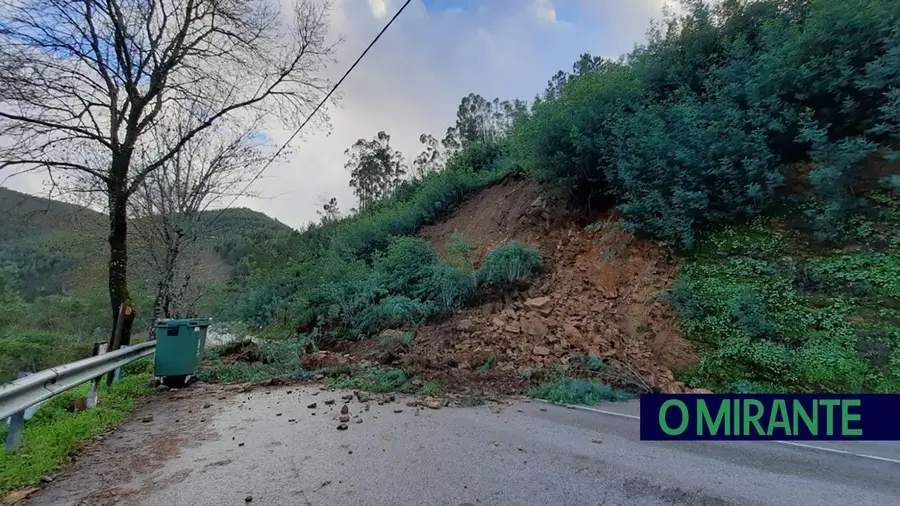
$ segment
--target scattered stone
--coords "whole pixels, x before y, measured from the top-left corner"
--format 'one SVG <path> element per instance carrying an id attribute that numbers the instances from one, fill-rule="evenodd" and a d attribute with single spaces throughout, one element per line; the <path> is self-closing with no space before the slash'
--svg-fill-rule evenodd
<path id="1" fill-rule="evenodd" d="M 592 443 L 598 444 L 602 444 L 602 438 L 594 438 L 593 440 L 592 438 Z"/>
<path id="2" fill-rule="evenodd" d="M 521 409 L 517 409 L 517 412 L 521 413 L 524 411 Z"/>
<path id="3" fill-rule="evenodd" d="M 344 423 L 346 423 L 350 421 L 350 416 L 348 415 L 340 415 L 339 418 L 339 422 Z"/>
<path id="4" fill-rule="evenodd" d="M 307 406 L 310 409 L 315 409 L 317 407 L 317 403 L 312 403 Z"/>
<path id="5" fill-rule="evenodd" d="M 515 325 L 506 325 L 504 328 L 505 331 L 509 333 L 515 334 L 519 334 L 521 332 L 521 328 L 519 326 Z"/>
<path id="6" fill-rule="evenodd" d="M 282 416 L 282 413 L 276 413 L 276 415 L 274 416 L 278 417 Z"/>
<path id="7" fill-rule="evenodd" d="M 355 419 L 355 423 L 360 424 L 364 421 L 360 418 L 356 418 L 358 419 Z"/>
<path id="8" fill-rule="evenodd" d="M 546 412 L 547 410 L 547 408 L 540 408 L 539 411 Z"/>
<path id="9" fill-rule="evenodd" d="M 206 421 L 206 420 L 205 418 L 201 418 L 200 421 L 202 423 Z"/>
<path id="10" fill-rule="evenodd" d="M 394 413 L 398 413 L 398 414 L 403 412 L 403 409 L 397 408 L 395 410 L 394 408 Z"/>
<path id="11" fill-rule="evenodd" d="M 366 404 L 364 410 L 365 411 L 369 411 L 370 409 L 370 405 L 368 404 Z"/>
<path id="12" fill-rule="evenodd" d="M 49 483 L 53 481 L 54 479 L 53 477 L 44 475 L 41 479 L 41 482 L 45 483 Z"/>
<path id="13" fill-rule="evenodd" d="M 550 350 L 546 347 L 542 346 L 536 346 L 532 349 L 532 353 L 535 355 L 542 356 L 546 356 L 550 354 Z"/>
<path id="14" fill-rule="evenodd" d="M 288 419 L 289 424 L 290 423 L 294 423 L 298 420 L 291 418 L 293 419 Z"/>
<path id="15" fill-rule="evenodd" d="M 474 326 L 474 324 L 472 320 L 468 319 L 463 319 L 458 323 L 457 328 L 458 330 L 463 331 L 471 331 Z"/>
<path id="16" fill-rule="evenodd" d="M 365 392 L 355 391 L 354 393 L 356 396 L 357 400 L 361 403 L 365 403 L 369 401 L 370 400 L 370 396 L 366 393 Z"/>
<path id="17" fill-rule="evenodd" d="M 494 316 L 491 320 L 492 324 L 496 327 L 503 328 L 506 324 L 505 320 L 502 318 L 498 316 Z"/>
<path id="18" fill-rule="evenodd" d="M 238 444 L 239 447 L 242 447 L 246 444 L 243 442 L 239 443 Z"/>
<path id="19" fill-rule="evenodd" d="M 152 416 L 148 416 L 141 419 L 142 423 L 149 423 L 153 421 L 153 416 L 151 415 Z"/>
<path id="20" fill-rule="evenodd" d="M 569 323 L 563 323 L 562 327 L 563 331 L 568 339 L 579 341 L 583 338 L 581 332 L 573 324 Z"/>
<path id="21" fill-rule="evenodd" d="M 213 406 L 212 405 L 211 403 L 205 403 L 203 406 L 204 409 L 207 409 Z"/>
<path id="22" fill-rule="evenodd" d="M 342 423 L 337 426 L 337 430 L 343 431 L 348 429 L 348 425 L 344 423 Z"/>
<path id="23" fill-rule="evenodd" d="M 406 404 L 406 406 L 411 407 L 417 407 L 419 403 L 417 402 L 419 401 L 408 401 Z"/>
<path id="24" fill-rule="evenodd" d="M 435 410 L 439 409 L 443 407 L 443 402 L 439 400 L 433 400 L 425 402 L 425 406 L 430 409 L 434 409 Z"/>
<path id="25" fill-rule="evenodd" d="M 529 317 L 522 322 L 522 331 L 530 336 L 538 338 L 544 338 L 549 332 L 549 327 L 539 319 L 534 317 Z"/>
<path id="26" fill-rule="evenodd" d="M 349 414 L 349 408 L 347 405 L 343 405 L 345 406 L 342 406 L 341 413 L 343 415 L 345 415 Z"/>
<path id="27" fill-rule="evenodd" d="M 388 401 L 391 402 L 395 402 L 396 400 L 396 399 L 395 395 L 392 394 L 388 396 Z"/>
<path id="28" fill-rule="evenodd" d="M 313 396 L 317 396 L 319 393 L 319 391 L 314 391 L 316 392 L 312 392 L 311 395 Z"/>
<path id="29" fill-rule="evenodd" d="M 342 395 L 342 400 L 350 402 L 353 398 L 353 394 L 351 393 L 346 394 Z"/>
<path id="30" fill-rule="evenodd" d="M 528 299 L 524 302 L 525 307 L 542 315 L 543 316 L 548 316 L 552 311 L 552 300 L 548 297 L 539 297 Z"/>
<path id="31" fill-rule="evenodd" d="M 316 374 L 312 376 L 312 380 L 315 381 L 320 381 L 324 379 L 324 375 L 320 374 Z"/>
<path id="32" fill-rule="evenodd" d="M 253 501 L 253 499 L 252 495 L 249 495 L 245 497 L 245 503 L 249 503 Z"/>
<path id="33" fill-rule="evenodd" d="M 161 393 L 164 392 L 171 390 L 172 389 L 168 386 L 164 384 L 160 384 L 156 386 L 156 391 Z"/>
<path id="34" fill-rule="evenodd" d="M 293 390 L 288 390 L 287 389 L 286 394 L 292 394 L 293 392 Z"/>
<path id="35" fill-rule="evenodd" d="M 417 408 L 414 413 L 414 416 L 419 416 L 419 411 L 421 411 Z"/>
<path id="36" fill-rule="evenodd" d="M 325 400 L 324 403 L 326 405 L 332 405 L 336 402 L 335 401 L 334 399 L 327 399 L 329 400 Z"/>

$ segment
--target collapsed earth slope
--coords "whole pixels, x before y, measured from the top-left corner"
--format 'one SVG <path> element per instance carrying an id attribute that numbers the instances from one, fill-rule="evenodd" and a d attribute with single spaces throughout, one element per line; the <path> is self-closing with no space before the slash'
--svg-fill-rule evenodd
<path id="1" fill-rule="evenodd" d="M 564 201 L 548 188 L 537 183 L 508 178 L 498 184 L 469 196 L 451 216 L 439 223 L 422 228 L 419 235 L 433 244 L 438 253 L 445 254 L 454 232 L 463 237 L 470 247 L 470 258 L 476 269 L 490 250 L 513 240 L 541 250 L 545 265 L 526 290 L 501 295 L 474 308 L 456 313 L 439 324 L 417 328 L 414 340 L 394 355 L 404 368 L 415 370 L 418 376 L 451 388 L 489 386 L 494 390 L 511 394 L 527 385 L 529 376 L 546 367 L 567 368 L 571 359 L 586 354 L 607 358 L 638 384 L 673 393 L 686 391 L 684 385 L 674 380 L 673 370 L 695 362 L 692 346 L 680 335 L 673 308 L 656 298 L 676 278 L 678 267 L 662 250 L 611 225 L 615 216 L 607 213 L 595 225 L 584 227 L 590 221 L 566 211 Z M 346 346 L 343 350 L 360 356 L 378 347 L 378 339 Z"/>

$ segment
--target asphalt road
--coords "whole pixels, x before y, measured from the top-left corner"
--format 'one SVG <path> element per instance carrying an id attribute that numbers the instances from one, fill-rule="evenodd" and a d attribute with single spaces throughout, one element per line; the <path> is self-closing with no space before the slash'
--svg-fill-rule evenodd
<path id="1" fill-rule="evenodd" d="M 355 400 L 348 404 L 353 418 L 345 431 L 336 430 L 342 392 L 319 392 L 317 388 L 282 387 L 245 393 L 229 393 L 198 386 L 176 394 L 166 393 L 140 410 L 124 427 L 86 451 L 74 464 L 29 500 L 29 504 L 102 506 L 106 504 L 223 506 L 231 504 L 278 505 L 545 505 L 842 505 L 900 505 L 900 445 L 883 443 L 801 446 L 774 442 L 734 443 L 719 442 L 679 443 L 639 441 L 636 403 L 600 405 L 601 412 L 535 403 L 471 408 L 416 409 L 405 405 L 406 398 L 381 406 L 371 401 L 369 411 Z M 335 405 L 324 406 L 325 399 L 336 399 Z"/>

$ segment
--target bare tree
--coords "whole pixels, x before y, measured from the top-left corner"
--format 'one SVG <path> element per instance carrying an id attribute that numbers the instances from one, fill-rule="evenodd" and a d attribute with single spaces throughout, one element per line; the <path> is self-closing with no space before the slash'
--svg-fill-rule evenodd
<path id="1" fill-rule="evenodd" d="M 264 145 L 257 130 L 252 128 L 240 133 L 231 132 L 225 124 L 219 124 L 195 136 L 159 170 L 149 174 L 135 192 L 130 202 L 131 216 L 135 224 L 135 233 L 151 271 L 155 276 L 156 291 L 154 313 L 157 318 L 185 317 L 194 315 L 204 291 L 197 278 L 205 256 L 213 252 L 201 250 L 198 240 L 201 234 L 208 233 L 215 215 L 203 215 L 204 211 L 226 198 L 246 194 L 246 190 L 268 159 Z M 181 137 L 176 133 L 173 138 Z"/>
<path id="2" fill-rule="evenodd" d="M 59 183 L 103 195 L 109 215 L 109 296 L 114 321 L 119 304 L 130 300 L 127 278 L 128 201 L 150 175 L 166 167 L 198 135 L 223 120 L 238 125 L 266 114 L 266 119 L 288 127 L 303 120 L 327 91 L 328 82 L 318 76 L 331 61 L 337 42 L 328 42 L 327 0 L 296 0 L 292 12 L 282 12 L 278 0 L 0 0 L 0 167 L 17 173 L 46 170 Z"/>

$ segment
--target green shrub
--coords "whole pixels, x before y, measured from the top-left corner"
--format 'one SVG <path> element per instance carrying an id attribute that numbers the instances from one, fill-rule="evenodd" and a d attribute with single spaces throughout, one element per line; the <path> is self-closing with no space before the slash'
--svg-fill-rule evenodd
<path id="1" fill-rule="evenodd" d="M 532 272 L 543 263 L 543 256 L 538 250 L 524 246 L 516 241 L 511 241 L 505 245 L 492 250 L 487 256 L 478 271 L 477 277 L 480 283 L 503 288 L 510 288 L 529 277 Z"/>
<path id="2" fill-rule="evenodd" d="M 405 333 L 397 334 L 390 334 L 385 336 L 380 339 L 379 344 L 384 347 L 393 346 L 396 342 L 404 346 L 408 346 L 412 343 L 414 336 L 410 331 Z"/>
<path id="3" fill-rule="evenodd" d="M 846 220 L 857 207 L 864 161 L 878 150 L 893 158 L 898 154 L 888 147 L 900 137 L 900 37 L 896 29 L 900 5 L 892 0 L 858 1 L 833 0 L 799 1 L 770 0 L 709 2 L 702 0 L 684 0 L 679 13 L 670 14 L 649 33 L 649 41 L 616 62 L 583 55 L 568 72 L 555 75 L 545 95 L 533 104 L 529 117 L 517 124 L 510 153 L 537 178 L 560 182 L 580 203 L 593 204 L 599 197 L 612 196 L 632 229 L 679 247 L 692 247 L 702 232 L 757 215 L 769 206 L 785 174 L 797 179 L 806 175 L 792 173 L 795 162 L 811 160 L 815 166 L 809 178 L 824 206 L 813 219 L 821 239 L 834 240 L 845 233 Z"/>
<path id="4" fill-rule="evenodd" d="M 604 401 L 616 402 L 630 399 L 634 396 L 627 392 L 614 389 L 608 385 L 585 380 L 564 378 L 532 390 L 528 393 L 530 397 L 546 400 L 554 403 L 565 404 L 595 405 Z"/>
<path id="5" fill-rule="evenodd" d="M 439 313 L 461 308 L 474 296 L 476 289 L 476 281 L 474 276 L 461 271 L 453 267 L 442 265 L 431 265 L 429 271 L 429 277 L 420 294 L 425 299 L 433 302 Z"/>

